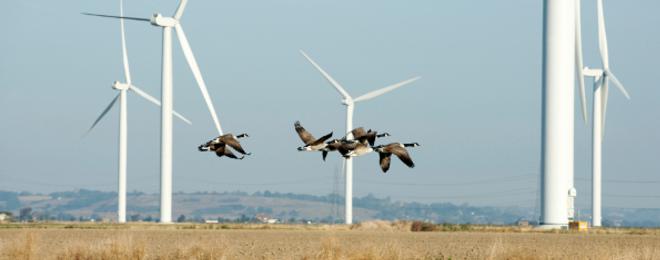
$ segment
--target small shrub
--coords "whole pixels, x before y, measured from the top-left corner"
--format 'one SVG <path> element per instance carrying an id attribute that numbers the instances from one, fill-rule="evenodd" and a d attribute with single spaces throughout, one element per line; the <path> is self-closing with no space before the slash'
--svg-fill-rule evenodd
<path id="1" fill-rule="evenodd" d="M 411 230 L 411 231 L 416 232 L 426 232 L 435 231 L 436 229 L 436 225 L 432 224 L 432 223 L 420 221 L 415 221 L 412 223 Z"/>
<path id="2" fill-rule="evenodd" d="M 467 224 L 460 224 L 460 228 L 458 228 L 462 231 L 467 231 L 471 230 L 471 225 Z"/>

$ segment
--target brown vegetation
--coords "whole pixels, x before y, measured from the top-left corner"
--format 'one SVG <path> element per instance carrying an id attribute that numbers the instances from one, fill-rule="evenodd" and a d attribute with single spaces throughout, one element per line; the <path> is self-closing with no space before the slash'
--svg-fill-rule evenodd
<path id="1" fill-rule="evenodd" d="M 435 231 L 437 226 L 431 223 L 419 221 L 415 221 L 413 222 L 412 223 L 411 228 L 410 230 L 414 232 L 426 231 L 427 232 L 431 231 Z"/>
<path id="2" fill-rule="evenodd" d="M 366 259 L 578 259 L 660 259 L 660 232 L 656 229 L 600 229 L 582 233 L 566 231 L 537 231 L 529 228 L 455 225 L 434 225 L 423 222 L 402 222 L 370 221 L 351 226 L 267 225 L 232 225 L 178 224 L 166 225 L 144 224 L 56 224 L 10 225 L 0 226 L 0 259 Z M 415 230 L 421 231 L 431 229 L 436 232 L 409 232 Z"/>

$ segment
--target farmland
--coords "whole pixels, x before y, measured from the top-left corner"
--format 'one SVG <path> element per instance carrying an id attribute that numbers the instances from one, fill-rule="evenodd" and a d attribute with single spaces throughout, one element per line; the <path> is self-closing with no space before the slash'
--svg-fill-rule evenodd
<path id="1" fill-rule="evenodd" d="M 473 226 L 438 226 L 434 232 L 410 232 L 410 222 L 382 222 L 374 221 L 351 226 L 339 225 L 268 225 L 174 224 L 170 225 L 140 224 L 117 225 L 113 224 L 9 224 L 0 226 L 0 258 L 5 259 L 260 259 L 541 259 L 547 258 L 580 259 L 660 259 L 660 231 L 653 229 L 602 229 L 581 233 L 565 231 L 539 231 L 528 228 Z"/>

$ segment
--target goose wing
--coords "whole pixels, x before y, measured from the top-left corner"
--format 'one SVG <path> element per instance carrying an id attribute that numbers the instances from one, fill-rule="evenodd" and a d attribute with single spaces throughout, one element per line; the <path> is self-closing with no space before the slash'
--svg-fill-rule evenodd
<path id="1" fill-rule="evenodd" d="M 405 148 L 400 146 L 392 146 L 391 148 L 391 152 L 397 156 L 404 164 L 411 168 L 415 166 L 409 154 Z"/>
<path id="2" fill-rule="evenodd" d="M 215 148 L 215 152 L 218 157 L 221 157 L 225 155 L 226 147 L 225 145 L 218 145 L 213 148 Z"/>
<path id="3" fill-rule="evenodd" d="M 353 135 L 353 139 L 360 139 L 364 137 L 367 133 L 364 129 L 363 127 L 359 127 L 352 130 L 351 133 Z"/>
<path id="4" fill-rule="evenodd" d="M 342 155 L 344 155 L 357 148 L 359 142 L 349 141 L 343 141 L 338 149 Z"/>
<path id="5" fill-rule="evenodd" d="M 308 145 L 315 141 L 316 140 L 311 133 L 310 133 L 303 127 L 299 121 L 296 121 L 294 125 L 295 127 L 295 129 L 302 141 L 307 145 Z"/>
<path id="6" fill-rule="evenodd" d="M 377 131 L 373 131 L 369 130 L 369 131 L 366 135 L 366 139 L 370 145 L 370 146 L 374 146 L 377 135 Z"/>
<path id="7" fill-rule="evenodd" d="M 380 159 L 380 166 L 383 172 L 385 173 L 389 170 L 390 166 L 391 158 L 391 154 L 389 153 L 379 153 Z"/>
<path id="8" fill-rule="evenodd" d="M 221 138 L 222 139 L 224 135 L 219 135 L 221 136 L 218 136 L 208 141 L 207 144 L 217 143 L 221 142 Z"/>
<path id="9" fill-rule="evenodd" d="M 342 142 L 340 146 L 337 147 L 337 149 L 342 156 L 346 156 L 349 152 L 355 149 L 356 145 L 356 143 L 350 142 Z"/>
<path id="10" fill-rule="evenodd" d="M 237 151 L 242 154 L 247 154 L 242 147 L 240 143 L 235 137 L 230 134 L 228 134 L 222 137 L 221 140 L 222 142 L 231 147 Z"/>
<path id="11" fill-rule="evenodd" d="M 216 155 L 219 157 L 226 156 L 230 158 L 242 160 L 244 158 L 242 157 L 238 157 L 233 153 L 232 153 L 230 149 L 228 149 L 226 145 L 218 145 L 216 151 Z"/>
<path id="12" fill-rule="evenodd" d="M 329 142 L 328 141 L 326 149 L 329 151 L 335 151 L 339 149 L 342 145 L 340 142 L 336 142 L 333 141 Z"/>
<path id="13" fill-rule="evenodd" d="M 328 139 L 332 137 L 333 133 L 334 132 L 330 132 L 330 133 L 316 140 L 315 140 L 309 144 L 306 145 L 313 145 L 313 146 L 322 144 L 323 143 Z"/>

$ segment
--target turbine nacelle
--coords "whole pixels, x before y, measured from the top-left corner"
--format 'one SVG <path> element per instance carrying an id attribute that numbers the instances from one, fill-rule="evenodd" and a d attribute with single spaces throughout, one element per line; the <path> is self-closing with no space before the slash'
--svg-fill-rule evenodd
<path id="1" fill-rule="evenodd" d="M 344 105 L 349 106 L 350 106 L 354 105 L 354 101 L 352 99 L 346 98 L 348 99 L 343 99 L 341 103 Z"/>
<path id="2" fill-rule="evenodd" d="M 112 86 L 113 89 L 118 90 L 128 90 L 130 87 L 130 85 L 125 83 L 122 83 L 118 81 L 115 81 Z"/>
<path id="3" fill-rule="evenodd" d="M 603 75 L 604 74 L 604 70 L 600 69 L 593 69 L 588 67 L 584 67 L 583 72 L 585 76 L 592 77 L 598 77 Z"/>
<path id="4" fill-rule="evenodd" d="M 164 27 L 173 27 L 177 25 L 179 21 L 172 17 L 165 17 L 163 16 L 159 13 L 154 13 L 150 20 L 150 23 L 155 26 Z"/>

